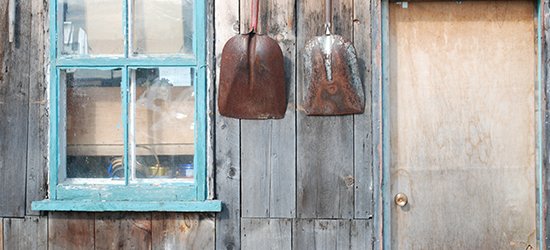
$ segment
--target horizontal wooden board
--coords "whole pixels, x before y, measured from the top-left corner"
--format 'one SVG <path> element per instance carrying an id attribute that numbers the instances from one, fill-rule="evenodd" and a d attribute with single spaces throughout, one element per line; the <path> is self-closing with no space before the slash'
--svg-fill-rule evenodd
<path id="1" fill-rule="evenodd" d="M 152 228 L 151 217 L 151 213 L 112 212 L 107 212 L 103 213 L 97 213 L 95 220 L 95 249 L 151 249 L 152 238 L 151 233 Z"/>
<path id="2" fill-rule="evenodd" d="M 206 213 L 170 213 L 154 212 L 152 216 L 152 249 L 215 249 L 215 225 L 214 214 Z"/>

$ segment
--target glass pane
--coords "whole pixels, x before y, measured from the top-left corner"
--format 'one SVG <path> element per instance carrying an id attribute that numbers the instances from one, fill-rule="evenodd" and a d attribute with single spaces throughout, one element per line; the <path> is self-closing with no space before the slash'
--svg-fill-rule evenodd
<path id="1" fill-rule="evenodd" d="M 60 7 L 59 20 L 59 39 L 60 53 L 64 55 L 103 55 L 124 54 L 123 18 L 122 13 L 123 6 L 122 1 L 102 0 L 63 0 Z"/>
<path id="2" fill-rule="evenodd" d="M 122 159 L 124 148 L 123 130 L 124 131 L 122 118 L 123 110 L 121 94 L 121 70 L 103 70 L 78 69 L 74 70 L 65 70 L 63 74 L 65 79 L 66 93 L 66 178 L 96 178 L 123 177 Z"/>
<path id="3" fill-rule="evenodd" d="M 131 112 L 135 114 L 132 118 L 135 127 L 130 129 L 135 141 L 135 155 L 133 163 L 134 170 L 134 177 L 142 179 L 147 178 L 173 178 L 184 181 L 193 182 L 194 134 L 194 105 L 195 101 L 193 84 L 194 68 L 166 68 L 138 69 L 131 72 L 132 80 L 132 93 L 134 105 Z"/>
<path id="4" fill-rule="evenodd" d="M 193 36 L 194 32 L 193 25 L 193 0 L 135 0 L 133 7 L 134 16 L 133 21 L 133 41 L 132 43 L 134 55 L 145 54 L 184 54 L 193 55 Z"/>

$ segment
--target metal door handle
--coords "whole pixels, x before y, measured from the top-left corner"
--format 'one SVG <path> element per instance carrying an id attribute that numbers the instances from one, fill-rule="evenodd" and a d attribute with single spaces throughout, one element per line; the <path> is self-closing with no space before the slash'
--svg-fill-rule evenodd
<path id="1" fill-rule="evenodd" d="M 406 195 L 402 193 L 398 193 L 394 198 L 395 204 L 401 207 L 403 207 L 408 203 L 408 199 Z"/>

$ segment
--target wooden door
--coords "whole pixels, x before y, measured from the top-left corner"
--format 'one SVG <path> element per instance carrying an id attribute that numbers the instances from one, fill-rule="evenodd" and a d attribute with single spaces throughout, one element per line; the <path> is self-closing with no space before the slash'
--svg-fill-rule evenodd
<path id="1" fill-rule="evenodd" d="M 406 6 L 389 2 L 390 44 L 390 68 L 389 109 L 391 192 L 392 200 L 399 192 L 407 196 L 408 202 L 403 208 L 391 202 L 391 241 L 393 249 L 528 249 L 536 246 L 535 147 L 535 67 L 534 2 L 518 1 L 446 2 L 412 2 Z"/>

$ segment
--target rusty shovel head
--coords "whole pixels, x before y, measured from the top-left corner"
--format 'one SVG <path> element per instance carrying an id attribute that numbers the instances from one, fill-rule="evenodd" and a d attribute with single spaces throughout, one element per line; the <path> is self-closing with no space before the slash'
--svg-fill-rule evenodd
<path id="1" fill-rule="evenodd" d="M 234 118 L 245 119 L 258 119 L 283 118 L 286 110 L 286 90 L 284 70 L 284 60 L 282 52 L 277 42 L 265 35 L 260 35 L 253 32 L 243 35 L 238 35 L 230 39 L 225 45 L 222 52 L 218 101 L 219 111 L 221 115 Z"/>
<path id="2" fill-rule="evenodd" d="M 363 89 L 359 73 L 355 48 L 352 43 L 348 39 L 338 35 L 316 37 L 311 39 L 306 44 L 304 48 L 304 76 L 305 86 L 304 107 L 306 115 L 338 115 L 360 113 L 364 113 L 365 99 Z"/>

